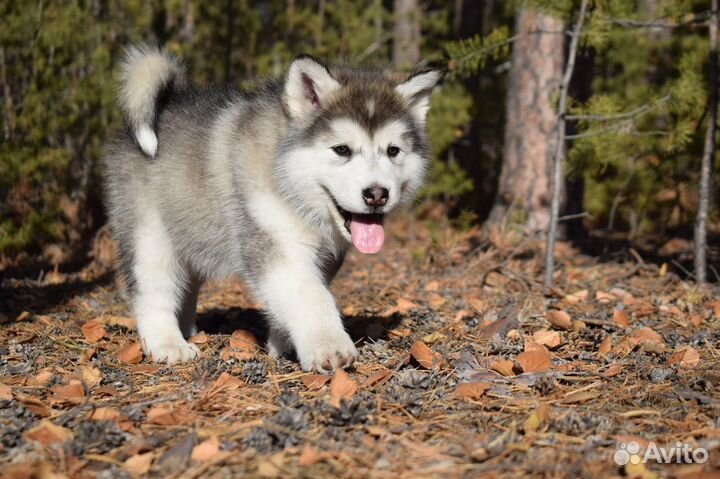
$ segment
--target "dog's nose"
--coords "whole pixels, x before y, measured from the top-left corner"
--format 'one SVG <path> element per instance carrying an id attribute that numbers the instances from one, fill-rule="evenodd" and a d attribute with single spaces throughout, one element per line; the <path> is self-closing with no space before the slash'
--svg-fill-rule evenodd
<path id="1" fill-rule="evenodd" d="M 389 190 L 386 188 L 378 186 L 373 186 L 368 188 L 367 188 L 362 191 L 364 202 L 369 206 L 383 206 L 387 203 L 389 196 Z"/>

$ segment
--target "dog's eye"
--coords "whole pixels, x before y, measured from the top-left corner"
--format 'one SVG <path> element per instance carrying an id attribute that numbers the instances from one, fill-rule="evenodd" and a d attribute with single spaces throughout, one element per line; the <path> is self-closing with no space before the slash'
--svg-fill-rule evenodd
<path id="1" fill-rule="evenodd" d="M 396 157 L 399 153 L 400 152 L 400 148 L 396 146 L 392 145 L 389 145 L 387 149 L 387 155 L 391 158 Z"/>
<path id="2" fill-rule="evenodd" d="M 351 149 L 346 145 L 343 144 L 332 147 L 332 149 L 337 155 L 345 157 L 350 157 L 352 153 Z"/>

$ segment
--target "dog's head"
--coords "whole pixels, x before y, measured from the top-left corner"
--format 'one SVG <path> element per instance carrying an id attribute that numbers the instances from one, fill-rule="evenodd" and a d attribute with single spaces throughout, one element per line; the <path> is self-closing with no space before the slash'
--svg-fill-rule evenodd
<path id="1" fill-rule="evenodd" d="M 374 253 L 380 250 L 384 242 L 383 216 L 413 198 L 422 183 L 428 160 L 428 147 L 425 128 L 431 92 L 441 77 L 439 70 L 427 70 L 404 74 L 336 67 L 327 67 L 312 57 L 301 56 L 292 63 L 286 76 L 283 93 L 283 100 L 290 126 L 288 136 L 282 148 L 276 170 L 285 193 L 310 221 L 334 229 L 364 253 Z"/>

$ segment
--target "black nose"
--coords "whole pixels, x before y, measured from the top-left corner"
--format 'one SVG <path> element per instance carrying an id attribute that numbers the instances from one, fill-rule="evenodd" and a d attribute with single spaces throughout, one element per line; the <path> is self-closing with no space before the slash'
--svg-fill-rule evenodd
<path id="1" fill-rule="evenodd" d="M 383 206 L 387 203 L 389 196 L 389 189 L 378 186 L 372 186 L 374 187 L 367 188 L 362 191 L 364 201 L 367 205 L 372 206 Z"/>

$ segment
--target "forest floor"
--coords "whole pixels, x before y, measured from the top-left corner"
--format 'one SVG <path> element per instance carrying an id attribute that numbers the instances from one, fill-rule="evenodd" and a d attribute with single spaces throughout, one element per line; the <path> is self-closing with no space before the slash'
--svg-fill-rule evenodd
<path id="1" fill-rule="evenodd" d="M 236 477 L 495 477 L 510 478 L 641 477 L 720 478 L 720 292 L 717 286 L 701 289 L 661 265 L 645 262 L 638 254 L 627 254 L 625 261 L 601 261 L 560 243 L 556 289 L 546 293 L 541 286 L 542 244 L 524 237 L 395 223 L 383 254 L 369 257 L 351 253 L 332 288 L 361 353 L 353 369 L 330 376 L 303 373 L 294 360 L 273 360 L 262 351 L 266 333 L 257 308 L 240 281 L 209 283 L 200 295 L 200 333 L 192 339 L 203 353 L 196 362 L 169 367 L 152 363 L 142 356 L 129 312 L 111 272 L 97 261 L 78 274 L 49 273 L 39 279 L 3 280 L 0 325 L 0 478 L 125 477 L 231 478 Z M 634 460 L 656 446 L 673 455 L 668 465 Z M 678 442 L 703 464 L 676 460 Z"/>

